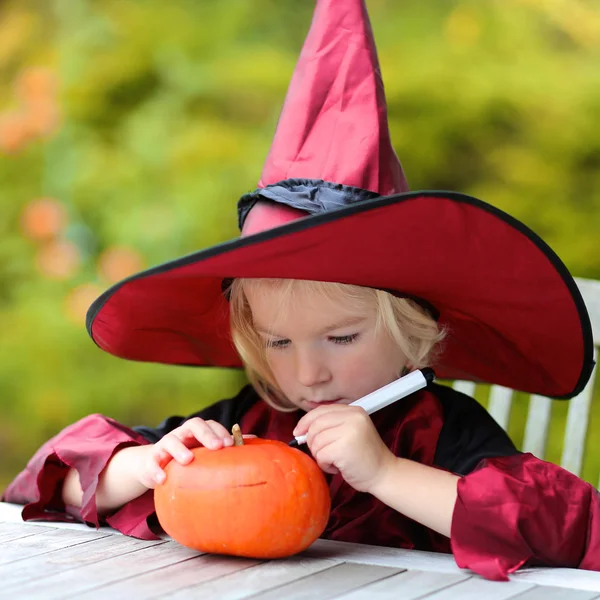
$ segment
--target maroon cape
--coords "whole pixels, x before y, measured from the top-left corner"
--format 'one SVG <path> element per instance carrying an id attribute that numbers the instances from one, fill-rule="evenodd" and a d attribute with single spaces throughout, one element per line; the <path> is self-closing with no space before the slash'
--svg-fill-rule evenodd
<path id="1" fill-rule="evenodd" d="M 355 491 L 338 476 L 328 476 L 332 502 L 331 515 L 323 538 L 378 545 L 453 553 L 459 567 L 470 569 L 489 579 L 500 580 L 523 565 L 544 565 L 600 570 L 600 502 L 598 492 L 589 484 L 557 466 L 518 452 L 502 430 L 474 400 L 443 386 L 434 385 L 372 415 L 383 441 L 397 455 L 461 475 L 449 539 L 409 519 L 368 494 Z M 154 429 L 143 427 L 130 429 L 105 416 L 95 414 L 87 417 L 68 427 L 41 447 L 25 468 L 6 489 L 2 500 L 26 505 L 23 511 L 23 519 L 78 520 L 96 527 L 100 525 L 94 497 L 99 475 L 115 452 L 129 445 L 153 443 L 184 421 L 184 417 L 171 417 Z M 246 386 L 236 398 L 223 401 L 191 416 L 220 420 L 228 428 L 238 420 L 244 432 L 287 442 L 292 438 L 292 431 L 302 413 L 279 413 L 260 401 L 252 388 Z M 125 534 L 144 539 L 156 539 L 153 494 L 151 490 L 105 518 L 107 523 Z M 63 505 L 61 498 L 61 485 L 70 467 L 78 470 L 84 494 L 82 509 Z"/>

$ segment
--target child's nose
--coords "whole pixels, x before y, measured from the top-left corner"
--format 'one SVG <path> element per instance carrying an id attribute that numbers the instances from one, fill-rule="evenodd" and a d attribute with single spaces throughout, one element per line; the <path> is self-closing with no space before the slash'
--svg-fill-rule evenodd
<path id="1" fill-rule="evenodd" d="M 297 372 L 297 379 L 300 384 L 306 387 L 310 387 L 320 383 L 323 383 L 329 380 L 331 376 L 330 371 L 325 363 L 317 353 L 313 351 L 304 351 L 297 354 L 296 362 Z"/>

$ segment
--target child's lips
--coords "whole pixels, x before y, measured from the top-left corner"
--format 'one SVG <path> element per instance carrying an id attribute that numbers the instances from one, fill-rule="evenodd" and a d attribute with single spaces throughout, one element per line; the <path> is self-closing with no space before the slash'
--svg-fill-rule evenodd
<path id="1" fill-rule="evenodd" d="M 328 400 L 324 400 L 316 402 L 311 401 L 307 401 L 307 403 L 311 408 L 315 408 L 319 406 L 334 404 L 338 403 L 343 402 L 344 398 L 337 398 L 339 399 Z"/>

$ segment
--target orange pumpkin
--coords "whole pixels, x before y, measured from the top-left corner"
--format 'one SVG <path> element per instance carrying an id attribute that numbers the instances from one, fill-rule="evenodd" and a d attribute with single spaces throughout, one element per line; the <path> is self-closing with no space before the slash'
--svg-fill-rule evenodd
<path id="1" fill-rule="evenodd" d="M 154 496 L 156 512 L 161 525 L 168 535 L 183 545 L 205 552 L 257 558 L 279 558 L 293 555 L 305 549 L 321 535 L 327 523 L 330 510 L 329 490 L 323 474 L 315 462 L 302 452 L 281 442 L 248 437 L 242 445 L 213 450 L 202 448 L 193 449 L 194 460 L 185 466 L 172 460 L 165 468 L 166 481 L 155 488 Z"/>

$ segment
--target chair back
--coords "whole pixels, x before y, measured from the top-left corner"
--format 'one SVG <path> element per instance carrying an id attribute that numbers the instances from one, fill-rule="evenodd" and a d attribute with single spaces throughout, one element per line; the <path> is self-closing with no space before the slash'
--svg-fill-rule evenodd
<path id="1" fill-rule="evenodd" d="M 555 407 L 564 401 L 553 400 L 544 396 L 519 394 L 519 402 L 527 402 L 528 406 L 521 450 L 529 452 L 542 459 L 546 459 L 549 433 L 553 427 L 552 417 L 554 410 L 562 416 L 561 422 L 556 424 L 562 436 L 562 453 L 560 457 L 560 466 L 581 477 L 583 468 L 585 443 L 589 428 L 592 409 L 597 368 L 595 367 L 588 383 L 579 395 L 567 401 L 568 407 L 565 420 L 563 410 L 559 412 Z M 454 389 L 479 399 L 484 387 L 489 388 L 487 403 L 488 412 L 508 432 L 516 394 L 512 389 L 496 385 L 489 386 L 481 386 L 472 382 L 456 380 L 451 384 Z M 600 343 L 600 281 L 577 278 L 575 280 L 580 290 L 589 313 L 593 330 L 594 348 L 594 359 L 597 360 Z M 597 471 L 592 475 L 594 485 L 599 484 L 600 456 L 597 465 L 590 465 L 590 469 Z"/>

